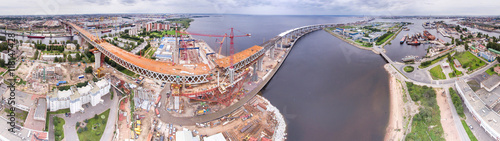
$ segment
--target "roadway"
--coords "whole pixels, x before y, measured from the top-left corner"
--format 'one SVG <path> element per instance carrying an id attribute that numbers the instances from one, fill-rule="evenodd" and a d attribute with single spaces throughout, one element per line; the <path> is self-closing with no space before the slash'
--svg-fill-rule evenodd
<path id="1" fill-rule="evenodd" d="M 77 122 L 83 123 L 83 120 L 93 118 L 95 114 L 99 114 L 109 109 L 111 109 L 109 114 L 108 119 L 104 133 L 100 140 L 103 141 L 111 141 L 113 136 L 114 129 L 117 118 L 118 102 L 119 97 L 115 95 L 112 101 L 110 98 L 110 94 L 101 97 L 105 101 L 95 106 L 91 106 L 88 102 L 89 107 L 87 109 L 84 105 L 85 111 L 83 112 L 78 112 L 70 116 L 72 117 L 65 117 L 64 114 L 52 115 L 50 116 L 57 116 L 63 118 L 65 121 L 65 125 L 63 125 L 65 138 L 67 140 L 73 140 L 77 141 L 79 140 L 77 132 L 75 127 Z M 115 88 L 110 88 L 113 90 Z"/>
<path id="2" fill-rule="evenodd" d="M 446 100 L 448 103 L 450 107 L 452 113 L 453 121 L 454 119 L 455 126 L 459 134 L 460 139 L 463 141 L 470 141 L 470 140 L 461 122 L 461 120 L 453 104 L 449 90 L 449 88 L 444 88 L 445 92 L 447 96 L 446 95 Z"/>

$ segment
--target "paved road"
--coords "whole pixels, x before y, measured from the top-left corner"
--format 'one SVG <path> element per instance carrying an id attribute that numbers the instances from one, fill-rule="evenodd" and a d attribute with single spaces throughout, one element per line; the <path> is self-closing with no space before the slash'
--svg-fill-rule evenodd
<path id="1" fill-rule="evenodd" d="M 112 101 L 110 98 L 110 94 L 105 95 L 101 98 L 105 101 L 104 102 L 96 105 L 97 106 L 91 106 L 89 102 L 89 108 L 85 108 L 87 107 L 85 106 L 82 107 L 86 110 L 85 111 L 84 113 L 78 112 L 76 113 L 71 115 L 71 117 L 65 117 L 63 113 L 56 116 L 62 117 L 65 121 L 66 122 L 64 126 L 63 125 L 65 137 L 66 140 L 79 140 L 78 137 L 77 132 L 75 128 L 76 126 L 76 122 L 82 122 L 86 119 L 92 118 L 95 114 L 99 114 L 105 111 L 111 107 L 115 107 L 115 111 L 118 106 L 117 102 L 119 98 L 115 96 Z M 108 122 L 109 122 L 109 118 L 117 119 L 116 118 L 117 114 L 111 114 L 111 109 L 110 111 L 110 115 L 112 115 L 108 118 Z M 108 123 L 106 128 L 107 130 L 109 124 Z M 110 132 L 112 133 L 115 131 L 113 130 Z M 105 137 L 106 133 L 102 136 Z M 114 125 L 112 122 L 113 127 L 114 129 Z"/>
<path id="2" fill-rule="evenodd" d="M 452 113 L 453 119 L 461 140 L 464 141 L 470 141 L 470 140 L 461 122 L 461 120 L 457 113 L 452 101 L 451 96 L 449 90 L 449 88 L 444 88 L 446 95 L 447 100 L 446 101 L 448 102 Z"/>
<path id="3" fill-rule="evenodd" d="M 48 129 L 49 135 L 49 141 L 55 141 L 54 128 L 54 124 L 53 126 L 52 119 L 54 118 L 51 118 L 55 115 L 49 115 L 51 116 L 45 118 L 48 118 L 49 122 L 48 120 L 49 124 L 49 131 Z M 65 136 L 66 138 L 66 135 Z"/>
<path id="4" fill-rule="evenodd" d="M 111 104 L 110 111 L 108 117 L 108 119 L 105 130 L 104 129 L 103 135 L 100 140 L 101 141 L 111 141 L 113 138 L 116 125 L 117 121 L 117 117 L 118 113 L 119 101 L 117 100 L 121 99 L 116 95 L 118 94 L 114 87 L 111 87 L 112 92 L 113 90 L 114 97 L 112 101 L 110 102 Z M 112 93 L 108 94 L 109 95 Z M 109 100 L 109 97 L 108 98 Z"/>
<path id="5" fill-rule="evenodd" d="M 441 85 L 450 85 L 454 84 L 456 80 L 461 79 L 465 79 L 466 81 L 472 78 L 482 74 L 484 72 L 488 69 L 499 63 L 495 61 L 488 64 L 482 68 L 478 70 L 477 70 L 470 74 L 466 74 L 460 77 L 456 78 L 449 79 L 443 80 L 432 80 L 432 78 L 428 77 L 429 73 L 426 71 L 434 66 L 438 65 L 438 63 L 431 65 L 431 66 L 424 69 L 419 69 L 417 70 L 419 64 L 411 64 L 413 65 L 410 65 L 415 67 L 415 71 L 410 73 L 406 73 L 403 68 L 408 65 L 405 65 L 394 63 L 394 65 L 399 71 L 409 79 L 406 80 L 415 83 L 420 83 L 433 85 L 439 87 L 444 87 Z M 465 73 L 467 72 L 462 72 Z"/>
<path id="6" fill-rule="evenodd" d="M 470 126 L 472 126 L 472 128 L 471 130 L 475 136 L 479 141 L 495 141 L 492 137 L 491 138 L 481 126 L 475 121 L 470 112 L 465 106 L 464 108 L 464 112 L 466 116 L 466 123 Z"/>

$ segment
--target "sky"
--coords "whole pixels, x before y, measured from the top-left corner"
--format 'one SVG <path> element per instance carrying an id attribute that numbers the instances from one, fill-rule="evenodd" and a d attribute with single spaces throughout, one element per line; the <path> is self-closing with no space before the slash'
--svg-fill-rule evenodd
<path id="1" fill-rule="evenodd" d="M 363 15 L 386 16 L 419 15 L 427 16 L 452 15 L 500 15 L 500 0 L 0 0 L 0 15 L 51 15 L 74 14 L 98 14 L 121 13 L 196 13 L 219 14 L 238 14 L 261 15 Z"/>

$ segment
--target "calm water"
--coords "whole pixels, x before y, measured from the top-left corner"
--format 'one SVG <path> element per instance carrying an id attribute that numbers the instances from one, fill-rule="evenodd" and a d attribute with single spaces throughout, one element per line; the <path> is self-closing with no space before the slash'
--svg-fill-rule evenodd
<path id="1" fill-rule="evenodd" d="M 347 44 L 324 31 L 318 31 L 305 36 L 298 41 L 287 59 L 263 92 L 263 96 L 270 100 L 272 104 L 279 108 L 288 122 L 288 140 L 383 140 L 389 112 L 389 98 L 388 75 L 383 68 L 384 61 L 380 56 L 368 51 L 358 49 Z M 306 25 L 324 23 L 342 23 L 362 20 L 362 18 L 352 17 L 308 16 L 256 16 L 232 15 L 231 16 L 213 17 L 196 19 L 191 25 L 189 31 L 199 33 L 223 34 L 226 29 L 233 27 L 243 32 L 252 34 L 252 38 L 237 38 L 235 45 L 237 51 L 262 43 L 263 39 L 269 39 L 286 30 Z M 197 37 L 205 40 L 212 46 L 218 47 L 214 38 L 206 37 Z"/>

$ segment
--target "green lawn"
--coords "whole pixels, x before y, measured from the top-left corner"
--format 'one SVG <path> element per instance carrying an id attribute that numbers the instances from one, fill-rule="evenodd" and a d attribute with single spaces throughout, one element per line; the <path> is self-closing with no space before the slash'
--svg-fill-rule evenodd
<path id="1" fill-rule="evenodd" d="M 360 45 L 364 47 L 372 47 L 372 43 L 370 43 L 364 42 L 360 40 L 356 40 L 355 42 Z"/>
<path id="2" fill-rule="evenodd" d="M 412 66 L 405 66 L 404 69 L 405 72 L 410 72 L 414 71 L 414 67 Z"/>
<path id="3" fill-rule="evenodd" d="M 408 91 L 412 100 L 416 102 L 419 101 L 421 106 L 418 113 L 413 117 L 413 121 L 411 127 L 411 132 L 406 136 L 405 140 L 411 141 L 416 140 L 420 141 L 421 140 L 431 140 L 435 141 L 444 140 L 443 136 L 444 134 L 440 120 L 441 120 L 439 107 L 438 107 L 436 99 L 436 93 L 432 87 L 414 85 L 413 83 L 407 81 Z"/>
<path id="4" fill-rule="evenodd" d="M 460 62 L 463 67 L 468 67 L 468 70 L 471 71 L 472 71 L 485 65 L 486 63 L 482 60 L 478 58 L 471 53 L 467 51 L 466 52 L 458 53 L 453 57 L 455 58 Z"/>
<path id="5" fill-rule="evenodd" d="M 64 137 L 64 132 L 63 125 L 65 124 L 65 120 L 63 118 L 57 117 L 53 117 L 54 131 L 55 141 L 61 141 Z"/>
<path id="6" fill-rule="evenodd" d="M 451 78 L 455 77 L 460 76 L 463 74 L 462 72 L 457 70 L 455 67 L 454 63 L 452 62 L 447 61 L 449 64 L 450 62 L 450 67 L 452 68 L 453 72 L 449 73 L 449 77 Z"/>
<path id="7" fill-rule="evenodd" d="M 462 118 L 465 118 L 464 110 L 463 108 L 462 101 L 460 97 L 456 91 L 452 88 L 449 88 L 450 93 L 453 104 L 456 110 L 458 115 Z"/>
<path id="8" fill-rule="evenodd" d="M 88 119 L 88 120 L 85 127 L 77 129 L 78 137 L 80 141 L 97 141 L 101 139 L 103 133 L 106 126 L 107 121 L 110 110 L 109 109 L 104 112 L 92 118 Z"/>
<path id="9" fill-rule="evenodd" d="M 395 33 L 391 33 L 384 38 L 385 39 L 380 40 L 380 41 L 379 43 L 377 40 L 376 45 L 380 45 L 384 43 L 391 38 L 394 34 Z"/>
<path id="10" fill-rule="evenodd" d="M 136 76 L 135 75 L 135 73 L 127 69 L 124 69 L 119 72 L 121 72 L 132 77 Z"/>
<path id="11" fill-rule="evenodd" d="M 486 71 L 487 74 L 491 75 L 495 74 L 498 75 L 494 70 L 495 67 L 500 66 L 500 64 L 496 64 L 498 65 L 495 65 L 487 70 Z"/>
<path id="12" fill-rule="evenodd" d="M 466 131 L 471 141 L 478 141 L 477 138 L 476 138 L 467 124 L 464 120 L 461 120 L 462 124 Z"/>
<path id="13" fill-rule="evenodd" d="M 442 70 L 441 66 L 439 65 L 438 65 L 433 68 L 429 70 L 429 71 L 431 75 L 434 80 L 442 79 L 446 79 L 446 77 Z"/>
<path id="14" fill-rule="evenodd" d="M 442 60 L 443 59 L 445 59 L 449 54 L 450 53 L 443 55 L 436 58 L 430 61 L 428 61 L 422 62 L 420 66 L 418 67 L 421 68 L 427 68 L 427 67 L 432 65 Z"/>

